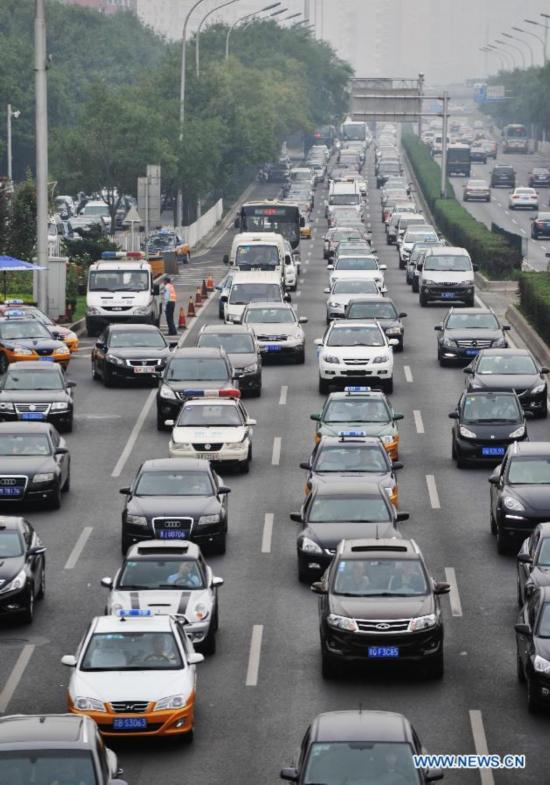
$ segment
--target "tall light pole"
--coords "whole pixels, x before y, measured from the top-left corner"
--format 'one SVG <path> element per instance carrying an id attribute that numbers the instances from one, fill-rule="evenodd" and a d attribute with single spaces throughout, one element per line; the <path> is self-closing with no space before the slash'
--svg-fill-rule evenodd
<path id="1" fill-rule="evenodd" d="M 479 48 L 484 54 L 492 54 L 498 58 L 500 63 L 500 70 L 504 70 L 504 63 L 502 58 L 499 52 L 494 51 L 493 49 L 488 46 L 484 46 Z M 486 63 L 487 74 L 489 72 L 488 68 Z"/>
<path id="2" fill-rule="evenodd" d="M 304 0 L 304 8 L 303 12 L 304 20 L 307 23 L 311 22 L 310 21 L 310 0 Z"/>
<path id="3" fill-rule="evenodd" d="M 260 9 L 245 15 L 236 20 L 233 24 L 229 26 L 226 36 L 225 49 L 225 59 L 229 59 L 230 41 L 231 33 L 235 27 L 244 21 L 256 16 L 261 13 L 271 10 L 281 5 L 280 0 L 279 1 L 271 4 Z"/>
<path id="4" fill-rule="evenodd" d="M 13 157 L 12 152 L 12 118 L 18 119 L 22 113 L 18 110 L 14 110 L 11 104 L 7 104 L 7 175 L 10 186 L 11 186 L 13 181 L 12 160 Z"/>
<path id="5" fill-rule="evenodd" d="M 48 243 L 48 222 L 49 218 L 48 201 L 48 130 L 47 97 L 47 57 L 45 0 L 35 0 L 34 21 L 34 59 L 35 81 L 36 170 L 37 226 L 37 264 L 46 269 L 36 271 L 38 308 L 44 312 L 48 312 L 47 272 L 49 254 Z"/>
<path id="6" fill-rule="evenodd" d="M 535 66 L 534 65 L 534 60 L 533 51 L 531 45 L 526 41 L 522 39 L 505 32 L 501 34 L 506 37 L 524 44 L 527 48 L 530 54 L 531 67 Z M 525 60 L 524 65 L 525 67 Z"/>
<path id="7" fill-rule="evenodd" d="M 523 61 L 523 65 L 525 65 L 525 61 L 523 53 L 519 48 L 514 46 L 514 45 L 500 39 L 495 39 L 495 42 L 501 45 L 501 47 L 509 47 L 509 48 L 519 52 L 521 56 Z M 517 62 L 512 52 L 508 52 L 511 56 L 513 64 L 514 69 L 518 68 Z M 504 51 L 508 51 L 506 48 Z"/>
<path id="8" fill-rule="evenodd" d="M 538 36 L 530 31 L 525 30 L 516 26 L 512 26 L 511 30 L 512 29 L 525 35 L 528 35 L 538 40 L 544 48 L 544 43 L 543 39 Z M 543 63 L 544 61 L 544 50 L 543 52 Z"/>
<path id="9" fill-rule="evenodd" d="M 195 71 L 198 79 L 200 76 L 200 37 L 202 26 L 212 14 L 221 9 L 238 1 L 239 0 L 227 0 L 213 8 L 203 16 L 197 28 L 195 42 Z"/>
<path id="10" fill-rule="evenodd" d="M 282 22 L 297 18 L 303 15 L 301 12 L 298 12 L 285 17 L 281 20 Z"/>
<path id="11" fill-rule="evenodd" d="M 538 27 L 542 27 L 544 30 L 544 39 L 538 39 L 542 41 L 543 53 L 543 62 L 545 66 L 548 58 L 547 55 L 548 26 L 548 20 L 546 19 L 544 24 L 534 20 L 528 18 L 524 18 L 524 22 L 532 25 Z"/>
<path id="12" fill-rule="evenodd" d="M 497 47 L 493 45 L 487 44 L 484 50 L 498 57 L 500 64 L 500 68 L 503 72 L 507 69 L 507 63 L 503 55 L 509 53 L 505 53 Z"/>

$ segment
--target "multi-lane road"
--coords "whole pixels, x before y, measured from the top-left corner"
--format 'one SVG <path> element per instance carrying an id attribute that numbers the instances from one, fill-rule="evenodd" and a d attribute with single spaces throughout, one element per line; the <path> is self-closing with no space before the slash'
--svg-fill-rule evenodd
<path id="1" fill-rule="evenodd" d="M 223 476 L 231 488 L 228 554 L 210 559 L 216 573 L 226 580 L 220 594 L 220 625 L 217 653 L 199 667 L 195 743 L 112 740 L 130 785 L 179 785 L 184 781 L 208 785 L 276 782 L 280 766 L 292 764 L 306 724 L 320 711 L 361 706 L 403 712 L 413 723 L 431 752 L 526 753 L 527 770 L 512 772 L 446 772 L 445 783 L 517 785 L 544 781 L 550 760 L 547 742 L 550 719 L 528 715 L 524 688 L 516 679 L 513 625 L 517 616 L 514 557 L 499 557 L 489 529 L 487 470 L 457 470 L 451 459 L 449 414 L 463 387 L 462 370 L 438 368 L 433 328 L 446 309 L 435 306 L 422 310 L 398 269 L 396 249 L 386 247 L 380 218 L 379 195 L 374 187 L 371 152 L 369 206 L 375 244 L 387 269 L 387 286 L 399 309 L 408 312 L 404 353 L 396 355 L 394 409 L 402 413 L 400 458 L 406 467 L 399 473 L 400 506 L 412 514 L 401 530 L 419 543 L 435 578 L 452 581 L 452 594 L 444 599 L 446 674 L 440 682 L 405 676 L 352 674 L 338 681 L 326 682 L 321 678 L 316 597 L 297 580 L 295 545 L 297 526 L 288 517 L 302 502 L 305 472 L 297 467 L 313 447 L 313 425 L 308 414 L 321 410 L 314 339 L 325 330 L 326 264 L 322 258 L 323 194 L 316 199 L 314 238 L 302 244 L 302 279 L 292 299 L 300 315 L 307 316 L 307 358 L 304 366 L 266 366 L 263 397 L 245 402 L 258 424 L 254 434 L 254 459 L 249 476 Z M 3 625 L 0 634 L 0 712 L 64 712 L 69 671 L 60 664 L 62 654 L 73 653 L 91 616 L 102 613 L 106 599 L 99 578 L 113 574 L 120 561 L 120 487 L 127 485 L 144 459 L 167 456 L 169 434 L 156 431 L 153 391 L 146 389 L 105 389 L 90 379 L 89 340 L 72 361 L 67 375 L 78 383 L 76 428 L 67 438 L 72 454 L 72 486 L 60 512 L 27 512 L 48 548 L 48 590 L 31 626 Z M 204 263 L 218 265 L 232 238 L 228 232 Z M 548 439 L 548 425 L 545 421 L 528 423 L 531 438 Z M 217 321 L 217 305 L 211 300 L 198 321 Z M 256 195 L 273 193 L 267 186 L 257 187 Z M 186 340 L 192 345 L 197 325 Z"/>

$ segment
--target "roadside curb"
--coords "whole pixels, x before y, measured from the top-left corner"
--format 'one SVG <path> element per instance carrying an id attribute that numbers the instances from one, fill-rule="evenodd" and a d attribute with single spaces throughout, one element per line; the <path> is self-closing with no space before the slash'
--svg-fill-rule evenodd
<path id="1" fill-rule="evenodd" d="M 506 311 L 506 318 L 527 346 L 533 353 L 541 364 L 545 366 L 550 366 L 550 348 L 542 339 L 516 306 L 510 305 Z"/>
<path id="2" fill-rule="evenodd" d="M 487 291 L 498 292 L 504 294 L 517 294 L 519 291 L 519 282 L 512 280 L 493 280 L 489 279 L 480 272 L 475 272 L 474 275 L 476 286 L 483 291 Z"/>

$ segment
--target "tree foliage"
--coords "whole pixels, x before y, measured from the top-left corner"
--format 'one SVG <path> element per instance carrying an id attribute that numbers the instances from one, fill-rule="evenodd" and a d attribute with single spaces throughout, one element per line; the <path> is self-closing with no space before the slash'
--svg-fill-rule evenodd
<path id="1" fill-rule="evenodd" d="M 493 118 L 500 127 L 510 123 L 521 123 L 529 127 L 534 124 L 536 136 L 540 137 L 544 128 L 548 136 L 550 129 L 550 62 L 543 67 L 534 67 L 501 72 L 489 80 L 490 84 L 504 85 L 505 89 L 506 99 L 482 105 L 482 110 Z"/>

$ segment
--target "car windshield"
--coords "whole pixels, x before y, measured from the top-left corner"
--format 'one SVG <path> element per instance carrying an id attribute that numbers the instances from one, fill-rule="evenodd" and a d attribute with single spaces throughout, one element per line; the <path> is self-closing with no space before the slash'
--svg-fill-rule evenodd
<path id="1" fill-rule="evenodd" d="M 510 462 L 508 473 L 508 484 L 545 485 L 550 484 L 550 457 L 538 456 L 513 456 Z"/>
<path id="2" fill-rule="evenodd" d="M 247 283 L 245 284 L 234 284 L 231 289 L 228 302 L 234 305 L 245 305 L 253 301 L 259 301 L 280 302 L 282 299 L 281 288 L 278 284 L 256 283 Z"/>
<path id="3" fill-rule="evenodd" d="M 57 368 L 47 369 L 43 371 L 33 370 L 12 370 L 8 368 L 3 387 L 4 390 L 60 390 L 64 389 L 64 381 L 62 375 Z"/>
<path id="4" fill-rule="evenodd" d="M 419 785 L 420 781 L 418 770 L 414 767 L 411 747 L 405 742 L 386 742 L 355 741 L 351 742 L 325 742 L 312 744 L 306 765 L 303 781 L 304 785 L 353 785 L 357 784 L 366 785 Z"/>
<path id="5" fill-rule="evenodd" d="M 140 496 L 214 496 L 214 491 L 210 475 L 204 471 L 190 471 L 180 472 L 175 471 L 145 471 L 140 474 L 135 490 L 135 495 Z"/>
<path id="6" fill-rule="evenodd" d="M 221 358 L 211 358 L 189 357 L 187 358 L 173 358 L 170 362 L 168 366 L 165 378 L 169 381 L 227 381 L 230 377 L 226 362 Z"/>
<path id="7" fill-rule="evenodd" d="M 244 319 L 245 323 L 255 324 L 270 323 L 295 323 L 296 319 L 292 310 L 288 308 L 254 308 L 247 311 Z"/>
<path id="8" fill-rule="evenodd" d="M 254 341 L 251 335 L 247 334 L 231 333 L 222 333 L 218 334 L 206 333 L 199 336 L 197 347 L 222 348 L 229 354 L 250 354 L 256 352 Z"/>
<path id="9" fill-rule="evenodd" d="M 481 374 L 524 375 L 533 375 L 538 373 L 537 367 L 532 357 L 528 354 L 520 355 L 505 352 L 501 355 L 480 355 L 475 373 Z"/>
<path id="10" fill-rule="evenodd" d="M 360 196 L 357 192 L 357 194 L 335 194 L 329 195 L 329 205 L 359 205 L 360 201 Z"/>
<path id="11" fill-rule="evenodd" d="M 387 405 L 383 399 L 379 399 L 355 398 L 351 397 L 348 399 L 339 399 L 333 400 L 328 403 L 323 416 L 323 422 L 330 423 L 361 422 L 370 422 L 387 423 L 391 421 L 391 416 Z"/>
<path id="12" fill-rule="evenodd" d="M 97 781 L 94 762 L 90 751 L 69 749 L 68 743 L 62 750 L 32 749 L 32 741 L 28 740 L 28 750 L 0 751 L 0 784 L 9 785 L 97 785 Z"/>
<path id="13" fill-rule="evenodd" d="M 274 269 L 280 264 L 278 248 L 276 246 L 251 244 L 253 245 L 239 245 L 236 252 L 235 264 L 241 269 L 250 269 L 254 268 L 265 269 Z"/>
<path id="14" fill-rule="evenodd" d="M 124 564 L 116 586 L 117 590 L 185 589 L 189 590 L 205 588 L 205 581 L 202 571 L 198 562 L 193 560 L 159 559 L 149 559 L 135 560 L 130 559 Z"/>
<path id="15" fill-rule="evenodd" d="M 378 288 L 375 281 L 371 279 L 365 280 L 366 279 L 360 280 L 345 279 L 335 281 L 332 291 L 333 294 L 361 294 L 378 293 Z"/>
<path id="16" fill-rule="evenodd" d="M 446 329 L 475 329 L 498 330 L 499 324 L 497 319 L 494 314 L 488 313 L 462 313 L 454 311 L 449 317 L 446 324 Z"/>
<path id="17" fill-rule="evenodd" d="M 43 338 L 52 340 L 52 336 L 43 324 L 35 318 L 27 321 L 12 320 L 0 322 L 0 338 L 4 340 L 31 339 L 38 339 Z"/>
<path id="18" fill-rule="evenodd" d="M 391 520 L 390 512 L 384 500 L 380 497 L 352 496 L 338 496 L 332 497 L 324 496 L 316 496 L 311 505 L 309 513 L 309 521 L 313 523 L 348 522 L 387 522 Z"/>
<path id="19" fill-rule="evenodd" d="M 339 271 L 344 270 L 378 270 L 378 265 L 377 260 L 373 257 L 360 257 L 356 258 L 348 257 L 338 259 L 335 269 Z"/>
<path id="20" fill-rule="evenodd" d="M 130 331 L 126 332 L 115 332 L 110 335 L 109 348 L 148 348 L 161 349 L 167 346 L 165 339 L 160 332 L 150 331 Z"/>
<path id="21" fill-rule="evenodd" d="M 131 671 L 178 670 L 183 668 L 182 658 L 173 635 L 168 632 L 126 632 L 118 631 L 107 633 L 95 633 L 91 638 L 87 647 L 80 667 L 82 671 Z"/>
<path id="22" fill-rule="evenodd" d="M 466 188 L 473 188 L 488 189 L 489 187 L 487 183 L 485 181 L 481 180 L 470 180 L 467 184 Z"/>
<path id="23" fill-rule="evenodd" d="M 486 395 L 466 395 L 464 399 L 463 410 L 463 421 L 472 423 L 517 422 L 522 420 L 522 416 L 517 400 L 511 395 L 494 393 Z"/>
<path id="24" fill-rule="evenodd" d="M 182 427 L 222 427 L 243 426 L 243 418 L 237 405 L 211 404 L 195 404 L 191 403 L 184 405 L 177 421 L 177 426 Z"/>
<path id="25" fill-rule="evenodd" d="M 544 603 L 541 610 L 536 633 L 537 636 L 543 638 L 550 638 L 550 603 Z"/>
<path id="26" fill-rule="evenodd" d="M 418 560 L 397 559 L 383 558 L 384 559 L 344 560 L 340 561 L 334 578 L 333 593 L 355 596 L 413 596 L 426 595 L 429 591 L 422 563 Z"/>
<path id="27" fill-rule="evenodd" d="M 438 235 L 434 232 L 426 231 L 419 231 L 416 230 L 412 231 L 407 231 L 402 241 L 407 244 L 413 244 L 420 241 L 427 244 L 431 244 L 438 243 L 439 239 Z"/>
<path id="28" fill-rule="evenodd" d="M 352 445 L 343 443 L 337 446 L 324 447 L 318 451 L 313 468 L 315 472 L 373 472 L 377 473 L 389 471 L 388 460 L 383 446 L 365 445 Z"/>
<path id="29" fill-rule="evenodd" d="M 546 537 L 541 540 L 537 559 L 536 560 L 536 565 L 544 567 L 550 567 L 550 538 Z"/>
<path id="30" fill-rule="evenodd" d="M 367 319 L 398 319 L 398 314 L 394 305 L 390 302 L 381 302 L 355 303 L 351 302 L 346 318 Z"/>
<path id="31" fill-rule="evenodd" d="M 0 560 L 7 558 L 11 558 L 20 556 L 24 553 L 22 538 L 17 530 L 0 530 Z"/>
<path id="32" fill-rule="evenodd" d="M 333 242 L 341 242 L 355 240 L 361 240 L 362 238 L 360 232 L 357 232 L 348 230 L 344 232 L 335 232 L 332 237 Z"/>
<path id="33" fill-rule="evenodd" d="M 43 433 L 29 434 L 10 434 L 2 433 L 0 436 L 0 456 L 45 456 L 51 454 L 51 447 L 49 439 L 47 435 Z"/>
<path id="34" fill-rule="evenodd" d="M 426 257 L 424 263 L 424 272 L 432 271 L 449 272 L 459 272 L 472 271 L 472 264 L 469 256 L 440 254 Z"/>
<path id="35" fill-rule="evenodd" d="M 88 287 L 90 291 L 147 291 L 149 288 L 149 275 L 148 271 L 142 270 L 99 270 L 90 272 Z"/>
<path id="36" fill-rule="evenodd" d="M 383 334 L 377 325 L 355 326 L 339 327 L 330 331 L 327 342 L 327 346 L 358 346 L 381 347 L 386 346 Z"/>

